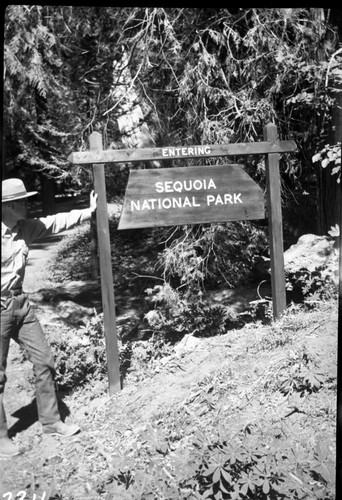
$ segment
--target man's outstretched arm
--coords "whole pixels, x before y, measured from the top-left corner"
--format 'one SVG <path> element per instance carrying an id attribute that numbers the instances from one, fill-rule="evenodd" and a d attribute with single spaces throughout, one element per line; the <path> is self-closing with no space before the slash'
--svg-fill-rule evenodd
<path id="1" fill-rule="evenodd" d="M 98 195 L 93 191 L 91 191 L 89 208 L 79 210 L 79 209 L 72 210 L 69 212 L 64 212 L 35 219 L 26 219 L 23 225 L 23 232 L 25 232 L 25 238 L 27 245 L 35 241 L 53 234 L 56 234 L 74 227 L 79 224 L 90 220 L 93 212 L 95 212 L 97 205 L 97 199 Z"/>

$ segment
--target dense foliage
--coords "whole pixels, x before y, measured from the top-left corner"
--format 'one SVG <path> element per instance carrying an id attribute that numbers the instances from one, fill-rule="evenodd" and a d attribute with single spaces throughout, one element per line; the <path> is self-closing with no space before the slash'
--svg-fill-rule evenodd
<path id="1" fill-rule="evenodd" d="M 328 143 L 331 112 L 334 102 L 330 90 L 338 88 L 341 82 L 340 55 L 332 58 L 338 47 L 337 18 L 329 10 L 301 8 L 244 9 L 134 8 L 11 5 L 6 8 L 4 57 L 5 69 L 4 98 L 7 171 L 34 178 L 39 171 L 60 181 L 73 179 L 80 188 L 89 176 L 80 169 L 71 168 L 66 158 L 72 150 L 88 148 L 87 138 L 92 131 L 100 129 L 106 146 L 122 144 L 117 122 L 121 111 L 114 92 L 119 80 L 112 68 L 124 53 L 127 57 L 132 79 L 132 90 L 138 94 L 144 115 L 158 144 L 190 144 L 256 141 L 262 138 L 264 125 L 271 121 L 277 123 L 280 138 L 294 138 L 300 148 L 297 155 L 284 155 L 282 159 L 284 201 L 286 205 L 315 206 L 316 170 L 310 159 Z M 263 179 L 263 159 L 249 158 L 246 166 L 261 183 Z"/>

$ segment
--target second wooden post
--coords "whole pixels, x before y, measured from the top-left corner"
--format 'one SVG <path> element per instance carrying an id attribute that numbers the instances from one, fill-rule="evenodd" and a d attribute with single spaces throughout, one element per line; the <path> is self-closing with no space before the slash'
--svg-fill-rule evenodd
<path id="1" fill-rule="evenodd" d="M 271 278 L 272 290 L 273 312 L 273 318 L 277 320 L 286 308 L 286 300 L 284 262 L 283 233 L 281 202 L 281 193 L 279 163 L 279 154 L 275 153 L 270 153 L 266 155 L 267 204 L 269 227 L 270 255 L 271 261 Z M 267 141 L 277 141 L 277 127 L 271 123 L 264 127 L 264 139 Z"/>

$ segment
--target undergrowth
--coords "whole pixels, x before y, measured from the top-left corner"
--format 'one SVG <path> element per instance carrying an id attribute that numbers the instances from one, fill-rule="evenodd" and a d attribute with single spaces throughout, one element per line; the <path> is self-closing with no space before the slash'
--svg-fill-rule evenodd
<path id="1" fill-rule="evenodd" d="M 152 288 L 146 289 L 147 299 L 153 306 L 145 316 L 151 334 L 159 338 L 169 342 L 177 342 L 187 334 L 193 335 L 197 337 L 208 337 L 225 333 L 230 325 L 234 320 L 234 315 L 228 308 L 218 304 L 210 304 L 201 299 L 202 295 L 199 290 L 197 294 L 183 294 L 173 288 L 167 282 L 162 285 L 156 285 Z"/>
<path id="2" fill-rule="evenodd" d="M 104 331 L 103 314 L 101 313 L 89 318 L 85 326 L 65 332 L 54 332 L 49 334 L 49 340 L 54 356 L 56 369 L 55 380 L 59 387 L 65 390 L 70 390 L 84 386 L 91 382 L 102 380 L 107 377 L 107 365 L 106 344 Z M 122 343 L 118 338 L 118 343 L 120 367 L 121 376 L 124 377 L 130 362 L 132 347 L 131 343 Z"/>
<path id="3" fill-rule="evenodd" d="M 335 391 L 328 383 L 331 377 L 323 368 L 320 354 L 310 347 L 302 333 L 315 331 L 321 317 L 325 319 L 332 306 L 328 301 L 322 303 L 321 308 L 309 310 L 302 306 L 292 306 L 279 322 L 261 327 L 261 322 L 248 325 L 245 330 L 246 348 L 235 355 L 235 361 L 250 356 L 254 358 L 274 355 L 274 362 L 270 359 L 259 377 L 243 390 L 241 375 L 234 375 L 234 357 L 229 357 L 212 372 L 204 375 L 192 389 L 191 395 L 179 405 L 166 409 L 152 418 L 150 422 L 132 429 L 129 439 L 123 435 L 120 444 L 108 465 L 92 485 L 93 498 L 129 500 L 168 500 L 175 499 L 204 500 L 248 500 L 309 499 L 334 500 L 334 443 L 328 438 L 323 439 L 310 428 L 309 415 L 323 410 L 316 405 L 325 391 Z M 127 384 L 131 387 L 137 384 L 153 383 L 153 377 L 162 372 L 169 373 L 185 366 L 185 360 L 174 355 L 173 346 L 158 337 L 125 346 L 120 345 L 121 360 L 129 360 Z M 85 352 L 91 357 L 93 365 L 105 367 L 102 333 L 102 318 L 99 314 L 91 323 L 81 329 L 62 357 L 79 360 L 78 368 L 88 380 L 87 387 L 91 387 L 91 381 L 104 375 L 87 364 Z M 261 399 L 266 411 L 246 412 L 247 406 Z M 99 421 L 98 427 L 111 425 L 110 411 L 103 422 Z M 75 367 L 69 366 L 69 375 L 79 376 Z M 292 420 L 292 415 L 308 415 L 302 420 Z M 60 376 L 66 376 L 68 372 L 60 370 Z M 118 410 L 113 402 L 113 414 Z M 71 499 L 60 495 L 59 500 Z M 229 339 L 229 331 L 223 338 Z M 102 346 L 98 351 L 94 346 Z"/>
<path id="4" fill-rule="evenodd" d="M 302 295 L 301 304 L 292 304 L 277 322 L 271 322 L 271 305 L 267 300 L 250 308 L 250 322 L 241 330 L 234 329 L 239 323 L 227 306 L 205 303 L 202 292 L 205 277 L 201 252 L 186 251 L 183 240 L 177 243 L 179 254 L 175 261 L 165 252 L 169 267 L 158 284 L 145 289 L 150 308 L 145 317 L 145 329 L 151 335 L 147 340 L 123 343 L 119 338 L 119 349 L 122 379 L 128 388 L 152 385 L 156 375 L 170 374 L 186 368 L 186 359 L 176 355 L 174 347 L 186 334 L 205 342 L 220 335 L 226 350 L 229 343 L 233 345 L 239 335 L 246 340 L 240 351 L 231 353 L 228 349 L 224 364 L 221 357 L 215 371 L 205 374 L 193 389 L 190 397 L 152 417 L 148 424 L 133 426 L 128 436 L 124 433 L 119 440 L 119 445 L 91 486 L 93 498 L 129 500 L 223 500 L 334 499 L 334 446 L 330 431 L 310 428 L 314 418 L 320 415 L 325 425 L 332 427 L 334 407 L 325 403 L 328 397 L 335 398 L 334 377 L 324 369 L 320 353 L 309 347 L 308 340 L 321 325 L 320 313 L 324 321 L 336 297 L 336 285 L 321 279 L 320 274 L 310 275 L 303 273 L 293 278 Z M 57 381 L 60 386 L 70 390 L 81 387 L 97 389 L 95 384 L 106 377 L 106 356 L 102 314 L 88 320 L 85 326 L 63 335 L 57 333 L 49 338 L 56 357 Z M 111 414 L 107 413 L 105 423 L 98 421 L 96 429 L 101 434 L 102 425 L 111 426 Z M 233 373 L 237 361 L 244 363 L 239 374 Z M 260 370 L 259 377 L 249 371 L 251 367 Z M 136 262 L 130 261 L 127 269 L 135 269 Z M 128 412 L 124 418 L 129 427 L 131 420 Z M 61 493 L 58 500 L 67 500 Z M 117 410 L 113 402 L 114 415 Z"/>
<path id="5" fill-rule="evenodd" d="M 221 435 L 216 437 L 196 428 L 187 441 L 186 448 L 175 449 L 162 429 L 148 427 L 139 438 L 146 443 L 139 451 L 139 455 L 136 459 L 137 466 L 131 469 L 132 461 L 126 456 L 124 468 L 111 471 L 104 482 L 97 485 L 96 492 L 106 499 L 113 498 L 136 500 L 140 499 L 163 500 L 179 499 L 198 500 L 208 499 L 213 500 L 233 499 L 237 500 L 254 499 L 266 500 L 307 498 L 316 499 L 333 499 L 333 492 L 329 486 L 333 480 L 331 472 L 331 451 L 327 445 L 319 444 L 312 450 L 299 447 L 294 448 L 291 441 L 295 434 L 288 434 L 287 439 L 273 434 L 268 427 L 264 432 L 260 428 L 247 431 L 241 429 L 237 435 L 231 437 L 228 429 L 221 428 Z"/>
<path id="6" fill-rule="evenodd" d="M 174 499 L 209 500 L 248 499 L 273 500 L 282 499 L 334 499 L 334 442 L 328 439 L 323 440 L 312 435 L 313 430 L 307 429 L 303 422 L 290 419 L 291 415 L 304 414 L 317 403 L 310 400 L 325 389 L 329 376 L 321 370 L 319 363 L 320 358 L 303 344 L 293 348 L 290 343 L 279 363 L 270 364 L 253 391 L 241 394 L 241 381 L 236 385 L 228 360 L 213 373 L 209 373 L 193 388 L 192 395 L 177 406 L 156 416 L 152 421 L 136 431 L 125 451 L 117 453 L 115 464 L 94 489 L 103 498 L 170 500 Z M 256 413 L 253 419 L 242 424 L 245 404 L 260 397 L 270 410 Z M 279 410 L 272 409 L 275 395 L 281 403 Z M 268 349 L 279 350 L 278 344 Z M 236 401 L 235 407 L 229 401 Z"/>

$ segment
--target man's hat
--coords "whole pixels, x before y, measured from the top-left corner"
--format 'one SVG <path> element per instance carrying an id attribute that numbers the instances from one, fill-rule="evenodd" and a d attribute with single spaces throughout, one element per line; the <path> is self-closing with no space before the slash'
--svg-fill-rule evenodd
<path id="1" fill-rule="evenodd" d="M 2 203 L 26 198 L 37 194 L 37 191 L 27 192 L 24 184 L 22 180 L 15 178 L 2 181 Z"/>

